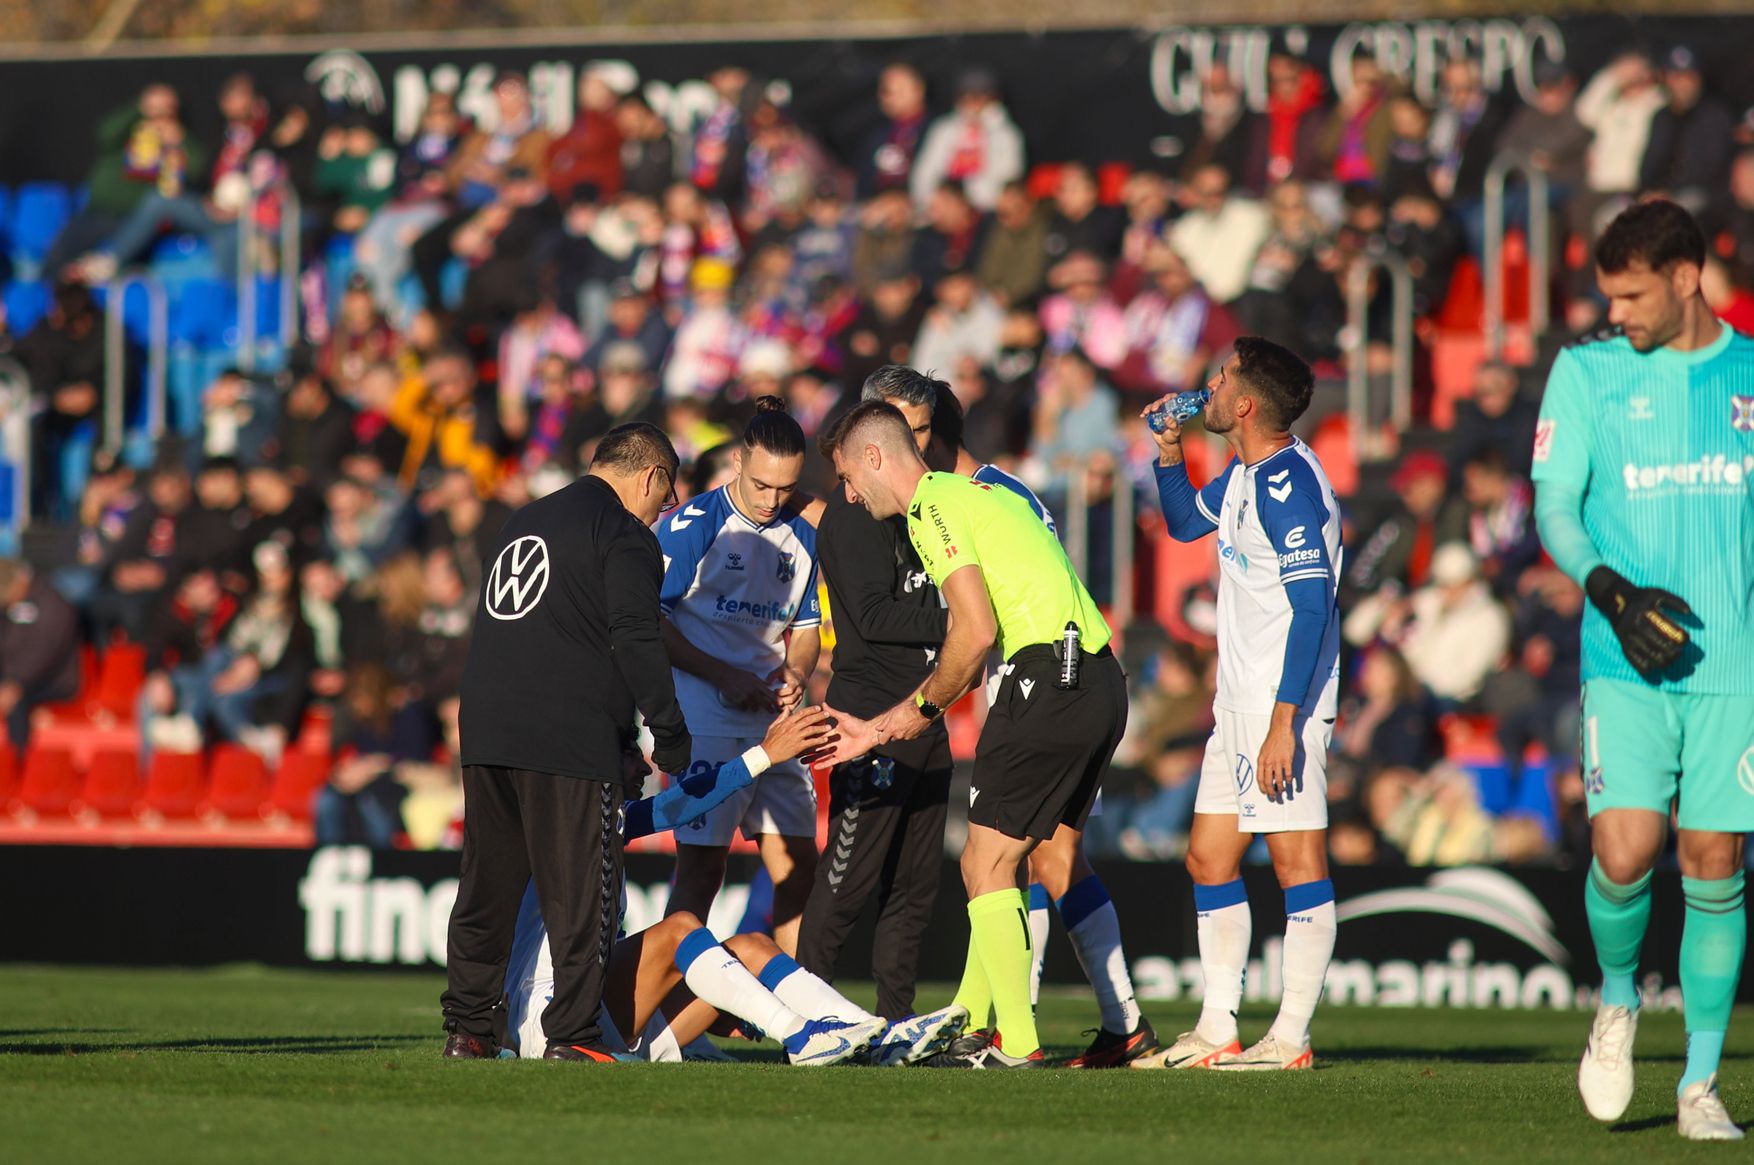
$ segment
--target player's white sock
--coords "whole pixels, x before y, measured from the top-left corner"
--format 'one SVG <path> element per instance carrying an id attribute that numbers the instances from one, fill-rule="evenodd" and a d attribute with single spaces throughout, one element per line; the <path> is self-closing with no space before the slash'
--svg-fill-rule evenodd
<path id="1" fill-rule="evenodd" d="M 1126 1034 L 1136 1029 L 1141 1017 L 1124 954 L 1117 914 L 1104 884 L 1093 874 L 1071 887 L 1058 904 L 1061 919 L 1069 934 L 1082 967 L 1093 988 L 1100 1007 L 1102 1028 L 1111 1032 Z"/>
<path id="2" fill-rule="evenodd" d="M 806 1020 L 771 992 L 705 928 L 701 927 L 688 934 L 677 947 L 675 963 L 692 993 L 719 1010 L 754 1025 L 770 1038 L 779 1042 L 803 1029 Z"/>
<path id="3" fill-rule="evenodd" d="M 1337 924 L 1334 891 L 1329 878 L 1285 888 L 1287 923 L 1282 958 L 1283 995 L 1280 1010 L 1271 1030 L 1280 1040 L 1293 1046 L 1301 1046 L 1308 1036 L 1308 1028 L 1321 995 L 1335 943 Z"/>
<path id="4" fill-rule="evenodd" d="M 1045 947 L 1050 933 L 1049 896 L 1043 884 L 1031 882 L 1028 889 L 1028 920 L 1032 946 L 1032 963 L 1031 996 L 1032 1004 L 1038 1004 L 1042 979 Z"/>
<path id="5" fill-rule="evenodd" d="M 1197 920 L 1197 932 L 1204 983 L 1202 1011 L 1195 1031 L 1202 1038 L 1219 1046 L 1237 1040 L 1236 1014 L 1242 997 L 1252 930 L 1252 920 L 1243 880 L 1239 879 L 1218 886 L 1194 885 Z"/>
<path id="6" fill-rule="evenodd" d="M 789 1008 L 810 1019 L 836 1018 L 851 1023 L 869 1020 L 875 1017 L 837 992 L 826 982 L 803 968 L 789 956 L 782 953 L 774 956 L 767 962 L 759 976 L 760 985 L 772 993 Z"/>

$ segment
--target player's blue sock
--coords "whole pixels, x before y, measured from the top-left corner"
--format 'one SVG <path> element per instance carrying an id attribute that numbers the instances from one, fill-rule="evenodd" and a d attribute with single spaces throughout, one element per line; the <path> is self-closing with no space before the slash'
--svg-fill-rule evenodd
<path id="1" fill-rule="evenodd" d="M 1717 1071 L 1741 970 L 1747 937 L 1743 872 L 1739 871 L 1725 879 L 1682 878 L 1685 918 L 1680 958 L 1680 979 L 1688 1040 L 1686 1066 L 1677 1091 L 1707 1079 Z"/>
<path id="2" fill-rule="evenodd" d="M 769 959 L 758 977 L 760 983 L 792 1010 L 810 1019 L 836 1018 L 846 1022 L 856 1022 L 873 1018 L 870 1014 L 838 993 L 826 982 L 805 969 L 789 956 L 779 952 Z"/>
<path id="3" fill-rule="evenodd" d="M 1604 1006 L 1640 1007 L 1640 998 L 1634 979 L 1650 914 L 1651 902 L 1649 873 L 1630 885 L 1621 885 L 1609 880 L 1596 860 L 1591 862 L 1585 893 L 1586 913 L 1603 978 L 1601 1001 Z"/>
<path id="4" fill-rule="evenodd" d="M 1101 1013 L 1101 1025 L 1105 1030 L 1119 1034 L 1130 1034 L 1138 1025 L 1141 1015 L 1125 960 L 1117 914 L 1105 886 L 1097 875 L 1093 874 L 1069 888 L 1056 905 L 1083 969 L 1096 995 Z"/>
<path id="5" fill-rule="evenodd" d="M 1038 1002 L 1044 962 L 1044 953 L 1050 927 L 1049 909 L 1050 897 L 1044 885 L 1033 881 L 1028 888 L 1028 919 L 1032 945 L 1031 994 L 1032 1004 Z"/>

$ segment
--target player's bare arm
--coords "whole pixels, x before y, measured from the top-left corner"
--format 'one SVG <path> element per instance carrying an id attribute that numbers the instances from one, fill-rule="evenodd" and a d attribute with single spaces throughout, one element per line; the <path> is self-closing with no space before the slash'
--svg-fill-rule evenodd
<path id="1" fill-rule="evenodd" d="M 770 685 L 760 677 L 733 667 L 699 649 L 666 617 L 661 626 L 663 642 L 673 665 L 714 685 L 723 695 L 728 706 L 768 712 L 779 711 L 779 704 Z"/>

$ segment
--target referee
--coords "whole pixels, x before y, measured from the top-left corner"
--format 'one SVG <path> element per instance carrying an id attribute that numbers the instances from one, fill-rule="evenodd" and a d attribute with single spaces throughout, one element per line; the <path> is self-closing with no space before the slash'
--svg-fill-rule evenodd
<path id="1" fill-rule="evenodd" d="M 495 1058 L 495 1021 L 521 897 L 532 875 L 551 944 L 555 985 L 543 1022 L 549 1059 L 606 1061 L 596 1020 L 610 951 L 618 928 L 623 853 L 617 819 L 623 800 L 623 755 L 634 749 L 636 705 L 655 737 L 654 760 L 664 772 L 685 772 L 692 748 L 659 632 L 658 592 L 663 563 L 650 524 L 675 502 L 676 453 L 661 429 L 640 422 L 614 428 L 601 440 L 588 476 L 515 512 L 500 533 L 488 562 L 461 691 L 460 723 L 466 815 L 459 890 L 448 927 L 448 988 L 442 998 L 447 1058 Z"/>
<path id="2" fill-rule="evenodd" d="M 877 1012 L 892 1017 L 912 1015 L 919 950 L 937 895 L 952 759 L 943 722 L 934 720 L 916 739 L 894 741 L 832 770 L 829 841 L 803 914 L 796 957 L 806 969 L 830 981 L 843 943 L 873 892 L 878 900 L 872 972 L 877 985 Z M 878 519 L 837 490 L 829 497 L 818 530 L 818 556 L 829 593 L 835 631 L 834 674 L 827 693 L 828 705 L 862 717 L 875 716 L 912 695 L 929 673 L 948 626 L 945 609 L 909 541 L 901 515 Z M 889 364 L 866 380 L 866 399 L 879 399 L 898 378 L 932 384 L 912 369 Z M 838 424 L 823 433 L 822 448 L 831 452 L 841 431 Z"/>
<path id="3" fill-rule="evenodd" d="M 927 471 L 902 412 L 883 401 L 865 401 L 849 412 L 829 453 L 848 497 L 880 519 L 906 513 L 910 539 L 949 607 L 949 629 L 935 669 L 914 694 L 867 722 L 836 711 L 841 739 L 829 759 L 840 764 L 894 741 L 917 738 L 978 681 L 987 653 L 996 644 L 1006 662 L 977 749 L 962 867 L 971 929 L 969 957 L 955 1003 L 977 1017 L 994 1010 L 1000 1039 L 961 1056 L 947 1052 L 926 1062 L 933 1066 L 995 1069 L 1043 1067 L 1030 998 L 1031 945 L 1019 868 L 1032 850 L 1064 825 L 1081 830 L 1126 722 L 1124 675 L 1109 649 L 1110 631 L 1053 534 L 1017 494 L 955 475 Z M 1061 644 L 1075 626 L 1082 644 L 1062 667 Z"/>

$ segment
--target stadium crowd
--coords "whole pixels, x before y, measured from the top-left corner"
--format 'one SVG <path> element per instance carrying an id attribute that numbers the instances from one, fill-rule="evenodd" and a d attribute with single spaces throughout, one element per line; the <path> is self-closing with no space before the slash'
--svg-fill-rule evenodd
<path id="1" fill-rule="evenodd" d="M 498 77 L 494 116 L 472 124 L 438 91 L 407 142 L 305 90 L 269 96 L 241 73 L 217 94 L 225 129 L 210 142 L 185 130 L 177 89 L 156 83 L 97 127 L 88 198 L 43 260 L 56 285 L 47 315 L 19 335 L 0 322 L 0 346 L 28 370 L 35 399 L 35 511 L 56 536 L 34 541 L 33 564 L 0 561 L 0 703 L 15 750 L 27 747 L 32 710 L 75 694 L 81 645 L 129 639 L 148 651 L 137 716 L 143 750 L 190 750 L 223 739 L 278 758 L 318 703 L 334 707 L 337 764 L 314 809 L 318 840 L 408 845 L 407 797 L 454 803 L 456 696 L 487 545 L 512 509 L 573 479 L 611 426 L 646 419 L 666 429 L 684 458 L 683 499 L 724 482 L 730 442 L 762 395 L 781 395 L 810 438 L 856 401 L 865 375 L 892 361 L 938 372 L 964 406 L 968 449 L 1029 481 L 1053 510 L 1136 492 L 1140 554 L 1159 537 L 1142 403 L 1198 384 L 1239 333 L 1272 336 L 1316 362 L 1326 387 L 1302 434 L 1311 440 L 1352 359 L 1386 373 L 1390 288 L 1373 287 L 1369 346 L 1349 337 L 1344 290 L 1353 267 L 1388 249 L 1408 261 L 1420 317 L 1441 315 L 1459 264 L 1482 251 L 1486 168 L 1512 150 L 1548 172 L 1560 237 L 1576 241 L 1641 191 L 1666 191 L 1699 215 L 1713 244 L 1708 297 L 1740 329 L 1754 328 L 1754 125 L 1714 98 L 1686 47 L 1628 53 L 1588 78 L 1542 65 L 1531 105 L 1486 92 L 1474 63 L 1452 61 L 1430 107 L 1360 54 L 1342 98 L 1302 59 L 1275 54 L 1267 109 L 1255 113 L 1224 66 L 1206 74 L 1197 131 L 1161 165 L 1133 168 L 1079 161 L 1034 168 L 992 73 L 969 67 L 941 94 L 905 62 L 881 71 L 862 149 L 836 158 L 744 69 L 714 71 L 717 105 L 680 134 L 640 97 L 587 70 L 571 128 L 551 134 L 518 74 Z M 1432 864 L 1577 858 L 1588 846 L 1576 747 L 1581 591 L 1545 559 L 1534 526 L 1529 468 L 1547 345 L 1530 368 L 1486 362 L 1447 428 L 1433 426 L 1428 374 L 1415 387 L 1415 425 L 1381 473 L 1354 465 L 1342 586 L 1345 700 L 1330 778 L 1336 861 Z M 296 190 L 303 224 L 305 337 L 273 375 L 223 370 L 141 465 L 94 447 L 106 361 L 98 286 L 145 260 L 164 231 L 196 236 L 225 274 L 247 246 L 271 269 L 285 185 Z M 1203 583 L 1174 598 L 1175 620 L 1138 619 L 1125 633 L 1133 715 L 1089 843 L 1096 852 L 1160 859 L 1183 850 L 1213 694 L 1213 590 Z M 1554 290 L 1569 332 L 1596 326 L 1600 312 L 1582 247 L 1570 247 Z M 832 489 L 830 468 L 812 454 L 805 488 Z M 1527 195 L 1511 189 L 1510 220 L 1527 220 Z"/>

